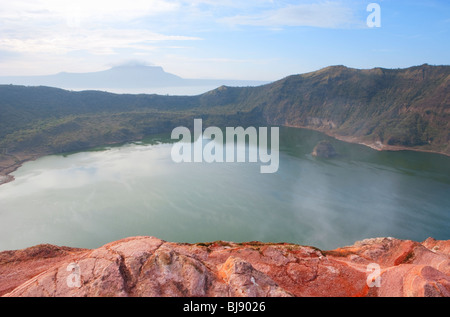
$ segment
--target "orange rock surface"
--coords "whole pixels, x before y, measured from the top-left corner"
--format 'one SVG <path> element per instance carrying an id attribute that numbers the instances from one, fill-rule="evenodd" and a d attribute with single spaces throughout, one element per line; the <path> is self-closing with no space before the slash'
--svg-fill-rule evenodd
<path id="1" fill-rule="evenodd" d="M 330 251 L 322 251 L 316 248 L 291 244 L 276 244 L 256 242 L 238 243 L 220 241 L 212 243 L 186 244 L 168 242 L 152 237 L 133 237 L 113 242 L 94 250 L 80 249 L 43 245 L 23 250 L 0 252 L 0 295 L 7 297 L 66 297 L 79 296 L 98 297 L 102 296 L 113 297 L 131 296 L 150 297 L 351 297 L 450 297 L 450 241 L 437 241 L 430 238 L 421 243 L 390 238 L 376 238 L 357 242 L 353 245 Z"/>

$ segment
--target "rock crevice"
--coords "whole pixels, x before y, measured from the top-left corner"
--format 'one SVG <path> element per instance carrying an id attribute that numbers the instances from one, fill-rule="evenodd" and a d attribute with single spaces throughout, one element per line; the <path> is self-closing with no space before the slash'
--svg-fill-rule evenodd
<path id="1" fill-rule="evenodd" d="M 12 297 L 169 297 L 290 297 L 294 296 L 337 297 L 371 296 L 392 297 L 450 296 L 450 241 L 437 241 L 431 238 L 421 243 L 391 238 L 377 238 L 357 242 L 353 245 L 328 251 L 322 251 L 315 248 L 282 243 L 276 244 L 256 242 L 243 243 L 221 242 L 194 244 L 171 243 L 152 237 L 134 237 L 113 242 L 94 250 L 80 249 L 43 245 L 23 250 L 0 252 L 0 296 Z M 379 286 L 369 284 L 370 264 L 378 268 Z M 79 284 L 68 282 L 78 280 Z"/>

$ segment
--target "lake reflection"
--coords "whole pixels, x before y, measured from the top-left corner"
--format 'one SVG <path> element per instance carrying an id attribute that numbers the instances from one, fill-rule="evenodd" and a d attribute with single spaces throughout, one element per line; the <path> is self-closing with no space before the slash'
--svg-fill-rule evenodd
<path id="1" fill-rule="evenodd" d="M 430 236 L 439 239 L 450 239 L 450 158 L 439 155 L 406 151 L 398 152 L 380 152 L 358 145 L 344 143 L 327 137 L 320 133 L 301 129 L 282 128 L 280 132 L 280 166 L 276 174 L 260 174 L 260 163 L 173 163 L 170 156 L 172 144 L 155 142 L 155 137 L 138 144 L 130 144 L 98 151 L 77 153 L 66 156 L 48 156 L 26 164 L 14 173 L 16 181 L 0 186 L 0 250 L 23 248 L 42 243 L 91 248 L 128 236 L 149 235 L 173 242 L 202 242 L 219 240 L 242 241 L 290 242 L 330 249 L 351 244 L 360 239 L 385 236 L 421 241 Z M 310 154 L 317 143 L 325 139 L 331 140 L 340 156 L 334 159 L 317 159 Z"/>

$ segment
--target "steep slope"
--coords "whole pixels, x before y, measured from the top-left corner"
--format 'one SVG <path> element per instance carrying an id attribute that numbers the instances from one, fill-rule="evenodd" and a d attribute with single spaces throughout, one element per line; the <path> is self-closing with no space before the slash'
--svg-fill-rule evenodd
<path id="1" fill-rule="evenodd" d="M 210 96 L 221 96 L 220 100 L 228 100 L 227 104 L 236 108 L 259 111 L 267 124 L 303 127 L 316 129 L 347 140 L 375 145 L 381 148 L 408 147 L 416 149 L 428 150 L 450 154 L 450 66 L 422 66 L 396 70 L 379 68 L 368 70 L 349 69 L 343 66 L 334 66 L 307 74 L 291 76 L 269 85 L 243 90 L 229 87 L 227 94 L 217 91 L 209 93 Z"/>
<path id="2" fill-rule="evenodd" d="M 334 67 L 317 72 L 288 79 L 281 84 L 281 91 L 295 91 L 294 95 L 279 101 L 277 106 L 267 106 L 265 111 L 268 121 L 273 123 L 316 128 L 342 136 L 353 136 L 372 143 L 379 142 L 385 145 L 417 147 L 449 153 L 450 93 L 450 67 L 435 67 L 424 65 L 404 70 L 375 69 L 371 70 L 357 70 L 340 67 Z M 284 95 L 278 92 L 278 96 Z"/>
<path id="3" fill-rule="evenodd" d="M 231 87 L 223 86 L 204 94 L 195 96 L 120 95 L 96 91 L 73 92 L 53 88 L 0 85 L 0 174 L 6 174 L 26 160 L 40 155 L 86 149 L 90 147 L 139 139 L 153 133 L 169 132 L 178 125 L 191 126 L 194 118 L 204 118 L 204 125 L 233 126 L 254 126 L 275 125 L 301 127 L 318 130 L 343 140 L 367 145 L 377 149 L 410 149 L 437 152 L 450 155 L 450 66 L 437 66 L 423 65 L 406 69 L 386 69 L 378 68 L 367 70 L 352 69 L 342 66 L 333 66 L 315 72 L 287 77 L 274 83 L 256 87 Z"/>

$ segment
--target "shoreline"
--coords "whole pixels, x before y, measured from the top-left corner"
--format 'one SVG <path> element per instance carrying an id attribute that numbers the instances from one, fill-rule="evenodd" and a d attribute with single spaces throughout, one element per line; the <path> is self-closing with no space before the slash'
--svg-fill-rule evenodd
<path id="1" fill-rule="evenodd" d="M 324 134 L 337 140 L 352 144 L 357 144 L 365 146 L 377 151 L 381 152 L 382 151 L 394 151 L 392 152 L 401 151 L 408 151 L 428 153 L 443 155 L 449 157 L 450 157 L 450 153 L 448 153 L 431 150 L 420 149 L 411 147 L 401 146 L 395 146 L 387 145 L 383 144 L 379 141 L 373 143 L 369 143 L 361 141 L 358 137 L 352 136 L 344 136 L 340 135 L 318 128 L 307 127 L 303 126 L 291 125 L 285 124 L 284 127 L 295 128 L 310 130 L 320 132 Z"/>
<path id="2" fill-rule="evenodd" d="M 346 139 L 347 137 L 332 135 L 328 135 L 337 139 L 338 140 L 343 141 L 349 143 L 364 145 L 365 146 L 378 151 L 391 151 L 395 152 L 402 151 L 408 151 L 419 152 L 436 154 L 443 155 L 449 157 L 450 157 L 449 153 L 442 152 L 430 150 L 420 149 L 403 146 L 394 146 L 382 144 L 382 143 L 378 141 L 374 143 L 370 144 L 358 141 L 353 142 L 351 141 L 347 141 Z M 352 138 L 354 137 L 350 137 L 348 138 Z"/>
<path id="3" fill-rule="evenodd" d="M 31 155 L 21 153 L 16 155 L 7 155 L 7 158 L 0 160 L 0 163 L 6 163 L 14 161 L 15 162 L 4 167 L 0 165 L 1 170 L 0 171 L 0 186 L 6 184 L 15 180 L 14 176 L 11 174 L 18 170 L 24 163 L 36 160 L 37 159 L 51 154 L 42 152 L 44 153 Z M 21 156 L 20 160 L 17 156 Z"/>
<path id="4" fill-rule="evenodd" d="M 12 182 L 15 178 L 11 175 L 4 175 L 0 174 L 0 186 L 7 183 Z"/>
<path id="5" fill-rule="evenodd" d="M 365 146 L 377 151 L 410 151 L 428 153 L 443 155 L 449 157 L 450 157 L 450 153 L 406 147 L 402 146 L 392 146 L 383 144 L 379 141 L 372 143 L 363 142 L 358 137 L 350 136 L 343 136 L 318 128 L 307 127 L 295 125 L 284 124 L 279 127 L 283 127 L 303 129 L 319 132 L 340 141 L 352 144 L 357 144 Z M 16 180 L 12 174 L 24 164 L 24 163 L 38 159 L 47 155 L 53 155 L 58 153 L 41 153 L 32 155 L 26 154 L 16 154 L 19 156 L 24 156 L 19 160 L 17 160 L 17 156 L 8 155 L 9 158 L 2 161 L 6 162 L 14 159 L 15 163 L 6 166 L 0 170 L 0 186 Z"/>

